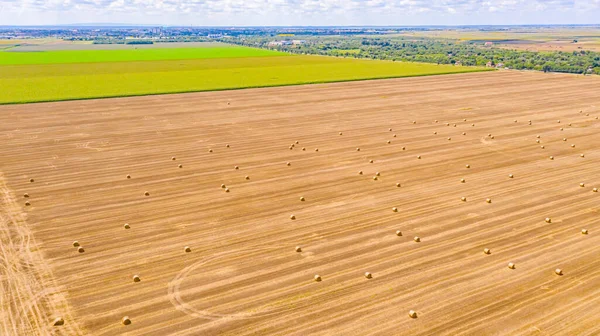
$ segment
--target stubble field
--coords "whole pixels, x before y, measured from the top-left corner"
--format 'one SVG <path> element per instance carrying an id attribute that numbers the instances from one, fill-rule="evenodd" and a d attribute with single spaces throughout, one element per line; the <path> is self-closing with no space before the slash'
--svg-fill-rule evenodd
<path id="1" fill-rule="evenodd" d="M 0 334 L 187 335 L 537 335 L 594 335 L 600 333 L 600 193 L 592 191 L 600 186 L 600 80 L 590 77 L 508 71 L 319 85 L 25 105 L 0 106 L 0 120 L 2 257 Z M 63 326 L 51 326 L 57 315 L 64 319 Z M 122 317 L 128 316 L 132 324 L 122 325 Z M 72 245 L 77 240 L 83 252 Z"/>

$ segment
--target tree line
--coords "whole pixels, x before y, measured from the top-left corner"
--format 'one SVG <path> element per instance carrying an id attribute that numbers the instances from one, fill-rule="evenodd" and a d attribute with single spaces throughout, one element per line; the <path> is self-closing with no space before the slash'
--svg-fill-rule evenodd
<path id="1" fill-rule="evenodd" d="M 585 74 L 600 74 L 600 53 L 591 51 L 581 50 L 571 52 L 557 51 L 542 51 L 538 52 L 506 49 L 493 46 L 485 46 L 483 42 L 468 42 L 446 39 L 376 36 L 378 37 L 340 36 L 328 36 L 324 37 L 306 36 L 297 36 L 293 39 L 302 39 L 306 43 L 298 45 L 269 46 L 269 42 L 273 41 L 273 37 L 265 36 L 227 38 L 224 42 L 256 47 L 274 49 L 291 53 L 324 55 L 342 57 L 363 58 L 398 61 L 406 61 L 442 64 L 460 64 L 464 66 L 500 66 L 512 69 Z"/>

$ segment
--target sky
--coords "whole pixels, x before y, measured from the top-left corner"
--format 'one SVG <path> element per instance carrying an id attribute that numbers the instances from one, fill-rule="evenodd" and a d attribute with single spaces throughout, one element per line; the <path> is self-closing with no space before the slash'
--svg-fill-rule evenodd
<path id="1" fill-rule="evenodd" d="M 600 24 L 600 0 L 380 0 L 0 0 L 0 25 L 51 25 L 85 23 L 119 23 L 187 26 L 320 26 L 373 25 L 488 25 L 539 24 Z"/>

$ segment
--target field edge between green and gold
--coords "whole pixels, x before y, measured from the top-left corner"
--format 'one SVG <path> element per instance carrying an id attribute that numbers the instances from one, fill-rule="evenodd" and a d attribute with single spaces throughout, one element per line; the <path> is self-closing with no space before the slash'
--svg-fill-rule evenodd
<path id="1" fill-rule="evenodd" d="M 0 105 L 126 97 L 228 90 L 357 81 L 463 73 L 486 71 L 491 69 L 421 63 L 399 62 L 337 58 L 321 56 L 294 56 L 276 57 L 262 57 L 184 60 L 171 60 L 77 64 L 52 64 L 7 66 L 0 76 Z"/>

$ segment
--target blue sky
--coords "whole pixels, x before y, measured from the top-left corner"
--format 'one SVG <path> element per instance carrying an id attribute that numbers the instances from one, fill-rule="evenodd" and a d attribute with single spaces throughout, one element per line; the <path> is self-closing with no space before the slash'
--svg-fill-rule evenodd
<path id="1" fill-rule="evenodd" d="M 481 0 L 0 0 L 0 25 L 33 25 L 87 23 L 128 23 L 137 24 L 234 26 L 253 25 L 438 25 L 525 24 L 600 24 L 600 0 L 499 0 L 495 1 Z"/>

